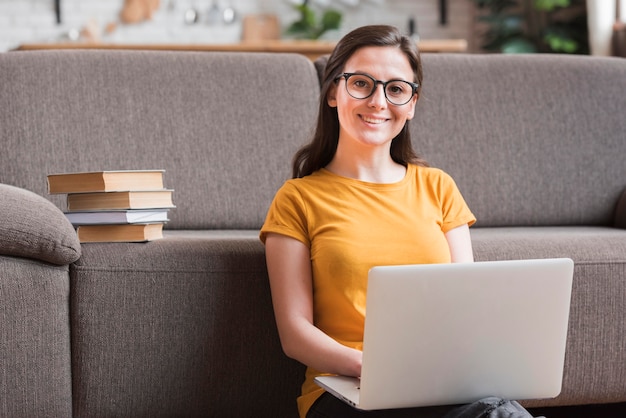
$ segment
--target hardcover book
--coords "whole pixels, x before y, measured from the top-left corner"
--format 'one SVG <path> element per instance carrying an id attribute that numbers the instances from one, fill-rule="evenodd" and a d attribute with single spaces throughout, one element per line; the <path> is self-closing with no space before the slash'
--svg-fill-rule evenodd
<path id="1" fill-rule="evenodd" d="M 114 224 L 145 223 L 168 222 L 168 209 L 140 209 L 138 210 L 118 210 L 96 211 L 84 211 L 64 212 L 67 219 L 74 225 Z"/>
<path id="2" fill-rule="evenodd" d="M 161 239 L 163 236 L 162 231 L 163 227 L 163 223 L 155 223 L 151 224 L 137 224 L 115 225 L 82 225 L 77 228 L 78 239 L 81 243 L 106 242 L 143 242 Z"/>
<path id="3" fill-rule="evenodd" d="M 142 190 L 154 190 L 163 189 L 163 176 L 164 170 L 119 170 L 115 171 L 105 171 L 52 174 L 47 176 L 48 184 L 48 190 L 49 194 L 71 193 L 117 191 Z"/>
<path id="4" fill-rule="evenodd" d="M 96 211 L 122 209 L 143 209 L 170 208 L 174 208 L 172 197 L 173 190 L 161 189 L 163 190 L 143 191 L 111 192 L 79 193 L 68 194 L 67 199 L 67 203 L 68 211 Z"/>

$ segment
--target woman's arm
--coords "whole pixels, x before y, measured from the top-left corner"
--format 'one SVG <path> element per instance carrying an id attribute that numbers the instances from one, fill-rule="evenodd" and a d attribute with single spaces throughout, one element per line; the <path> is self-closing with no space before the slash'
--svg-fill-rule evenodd
<path id="1" fill-rule="evenodd" d="M 307 246 L 295 239 L 283 235 L 271 233 L 267 235 L 265 244 L 267 264 L 275 316 L 282 346 L 286 355 L 322 372 L 352 376 L 360 376 L 362 355 L 360 351 L 342 345 L 327 335 L 313 324 L 313 294 L 310 252 Z"/>
<path id="2" fill-rule="evenodd" d="M 471 239 L 468 225 L 464 224 L 449 231 L 445 234 L 451 254 L 451 260 L 453 263 L 464 262 L 473 262 L 474 260 Z"/>

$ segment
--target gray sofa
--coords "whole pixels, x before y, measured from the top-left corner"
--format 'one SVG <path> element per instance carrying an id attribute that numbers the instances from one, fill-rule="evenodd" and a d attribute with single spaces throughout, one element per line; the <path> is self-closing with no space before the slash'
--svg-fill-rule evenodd
<path id="1" fill-rule="evenodd" d="M 52 51 L 0 53 L 0 396 L 0 417 L 160 417 L 183 416 L 238 417 L 295 417 L 295 402 L 304 368 L 282 354 L 275 327 L 259 230 L 274 192 L 290 174 L 290 158 L 312 131 L 319 91 L 317 66 L 300 55 L 274 54 L 113 51 Z M 576 263 L 562 395 L 555 399 L 524 402 L 529 408 L 626 402 L 626 148 L 626 60 L 584 57 L 424 54 L 424 90 L 411 128 L 416 149 L 432 164 L 452 173 L 479 221 L 471 231 L 477 260 L 571 257 Z M 73 227 L 65 220 L 63 196 L 46 195 L 46 175 L 53 172 L 165 168 L 165 186 L 173 188 L 176 207 L 171 213 L 164 239 L 144 244 L 78 244 Z"/>

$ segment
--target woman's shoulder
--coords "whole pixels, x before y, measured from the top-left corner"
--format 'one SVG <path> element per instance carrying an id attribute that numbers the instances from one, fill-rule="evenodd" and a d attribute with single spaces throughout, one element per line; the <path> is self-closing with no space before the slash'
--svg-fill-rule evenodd
<path id="1" fill-rule="evenodd" d="M 458 189 L 456 180 L 446 171 L 440 168 L 434 167 L 414 166 L 415 176 L 413 177 L 416 187 L 420 188 L 423 190 L 429 189 L 430 190 L 437 191 L 436 194 L 447 193 Z"/>
<path id="2" fill-rule="evenodd" d="M 299 178 L 293 178 L 285 181 L 279 190 L 279 194 L 295 194 L 299 195 L 306 194 L 319 189 L 321 185 L 325 184 L 324 173 L 323 171 L 317 171 L 309 175 Z"/>
<path id="3" fill-rule="evenodd" d="M 307 188 L 320 183 L 324 183 L 328 181 L 329 173 L 326 169 L 321 169 L 303 177 L 288 179 L 284 184 L 291 187 L 300 188 Z"/>
<path id="4" fill-rule="evenodd" d="M 413 164 L 409 164 L 410 169 L 411 169 L 416 177 L 435 179 L 453 179 L 447 172 L 442 169 L 437 167 L 417 165 Z"/>

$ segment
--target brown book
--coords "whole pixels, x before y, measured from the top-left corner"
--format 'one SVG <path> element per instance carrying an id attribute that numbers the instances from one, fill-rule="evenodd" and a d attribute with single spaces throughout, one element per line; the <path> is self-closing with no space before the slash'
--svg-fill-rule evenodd
<path id="1" fill-rule="evenodd" d="M 73 193 L 67 195 L 67 211 L 107 210 L 126 209 L 143 209 L 170 208 L 174 207 L 172 197 L 173 190 L 161 189 L 163 190 L 147 191 L 107 192 L 85 193 Z"/>
<path id="2" fill-rule="evenodd" d="M 163 189 L 163 176 L 164 170 L 121 170 L 117 171 L 80 172 L 76 173 L 52 174 L 47 176 L 48 184 L 48 190 L 49 194 L 68 193 L 93 192 L 118 191 L 143 190 L 154 190 Z"/>
<path id="3" fill-rule="evenodd" d="M 160 239 L 163 237 L 162 231 L 163 227 L 163 223 L 155 223 L 151 224 L 136 224 L 114 225 L 82 225 L 77 228 L 78 239 L 81 243 L 96 242 L 142 242 Z"/>

